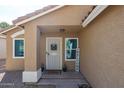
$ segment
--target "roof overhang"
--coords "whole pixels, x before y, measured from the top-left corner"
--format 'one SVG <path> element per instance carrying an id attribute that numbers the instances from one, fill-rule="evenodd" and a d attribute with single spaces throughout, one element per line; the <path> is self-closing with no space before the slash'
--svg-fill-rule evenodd
<path id="1" fill-rule="evenodd" d="M 24 20 L 15 24 L 16 25 L 4 31 L 0 32 L 0 34 L 3 34 L 18 27 L 23 24 L 33 20 L 40 17 L 52 12 L 61 8 L 65 6 L 66 5 L 59 5 L 61 6 L 56 6 L 56 7 L 44 12 L 34 16 L 30 18 Z M 107 5 L 99 5 L 97 6 L 96 6 L 86 19 L 84 21 L 82 24 L 83 27 L 85 27 L 92 21 L 104 10 L 109 6 Z"/>
<path id="2" fill-rule="evenodd" d="M 52 12 L 61 8 L 65 6 L 66 5 L 59 5 L 61 6 L 56 6 L 56 7 L 51 9 L 39 14 L 27 19 L 17 23 L 14 25 L 20 25 L 33 20 L 40 17 Z"/>
<path id="3" fill-rule="evenodd" d="M 18 26 L 30 21 L 31 21 L 37 18 L 45 15 L 52 12 L 65 6 L 66 5 L 59 5 L 61 6 L 56 6 L 56 7 L 44 12 L 30 18 L 24 20 L 15 24 L 15 26 L 8 29 L 4 31 L 0 32 L 0 34 L 4 34 L 5 33 L 18 27 Z"/>
<path id="4" fill-rule="evenodd" d="M 97 6 L 96 6 L 88 16 L 84 21 L 82 24 L 83 27 L 85 27 L 91 22 L 103 11 L 109 6 L 107 5 L 99 5 Z"/>
<path id="5" fill-rule="evenodd" d="M 14 26 L 10 28 L 1 32 L 0 33 L 0 34 L 4 34 L 5 33 L 18 27 L 19 26 Z"/>

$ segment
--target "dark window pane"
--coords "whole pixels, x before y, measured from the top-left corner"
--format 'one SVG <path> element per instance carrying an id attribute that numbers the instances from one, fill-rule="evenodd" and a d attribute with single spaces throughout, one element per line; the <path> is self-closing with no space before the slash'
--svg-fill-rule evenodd
<path id="1" fill-rule="evenodd" d="M 66 49 L 76 49 L 77 47 L 77 39 L 68 39 L 66 42 Z"/>
<path id="2" fill-rule="evenodd" d="M 76 59 L 76 50 L 66 50 L 66 59 Z"/>
<path id="3" fill-rule="evenodd" d="M 22 40 L 15 40 L 15 57 L 23 57 L 24 55 L 24 41 Z"/>
<path id="4" fill-rule="evenodd" d="M 77 39 L 70 39 L 70 41 L 72 44 L 72 49 L 76 49 L 77 47 Z"/>

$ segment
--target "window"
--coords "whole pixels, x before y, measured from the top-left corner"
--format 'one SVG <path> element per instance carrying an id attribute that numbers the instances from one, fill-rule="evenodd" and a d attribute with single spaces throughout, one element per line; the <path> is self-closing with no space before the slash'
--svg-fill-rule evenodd
<path id="1" fill-rule="evenodd" d="M 13 41 L 13 58 L 24 58 L 24 39 L 22 38 L 14 38 Z"/>
<path id="2" fill-rule="evenodd" d="M 78 47 L 78 38 L 66 38 L 65 41 L 65 60 L 68 61 L 75 61 L 76 59 L 76 50 Z"/>

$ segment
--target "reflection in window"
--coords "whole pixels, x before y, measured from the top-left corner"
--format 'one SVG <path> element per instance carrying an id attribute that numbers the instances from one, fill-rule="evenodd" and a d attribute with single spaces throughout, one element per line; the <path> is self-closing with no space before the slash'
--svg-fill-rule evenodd
<path id="1" fill-rule="evenodd" d="M 70 61 L 71 61 L 76 59 L 76 50 L 78 47 L 78 38 L 66 38 L 65 41 L 65 60 Z"/>
<path id="2" fill-rule="evenodd" d="M 23 58 L 24 56 L 24 40 L 22 39 L 14 39 L 13 43 L 14 42 L 13 50 L 14 48 L 14 58 Z"/>

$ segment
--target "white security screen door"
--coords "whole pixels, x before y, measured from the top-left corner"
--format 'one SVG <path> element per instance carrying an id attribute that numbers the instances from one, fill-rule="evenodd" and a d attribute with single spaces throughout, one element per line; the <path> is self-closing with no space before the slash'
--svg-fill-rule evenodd
<path id="1" fill-rule="evenodd" d="M 54 37 L 50 37 L 46 38 L 46 69 L 49 70 L 61 70 L 62 68 L 62 38 Z"/>

